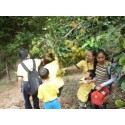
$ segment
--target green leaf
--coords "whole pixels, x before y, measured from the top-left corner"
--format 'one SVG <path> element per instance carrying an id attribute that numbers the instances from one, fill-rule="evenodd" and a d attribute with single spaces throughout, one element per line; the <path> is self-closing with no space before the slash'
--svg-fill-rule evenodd
<path id="1" fill-rule="evenodd" d="M 125 81 L 125 75 L 124 75 L 119 79 L 118 84 L 118 86 L 121 87 L 122 82 Z"/>
<path id="2" fill-rule="evenodd" d="M 123 71 L 125 75 L 125 66 L 123 66 Z"/>
<path id="3" fill-rule="evenodd" d="M 124 106 L 124 102 L 120 99 L 118 99 L 115 101 L 115 105 L 119 108 L 122 108 Z"/>
<path id="4" fill-rule="evenodd" d="M 125 57 L 121 57 L 119 60 L 119 64 L 123 66 L 125 66 Z"/>
<path id="5" fill-rule="evenodd" d="M 84 43 L 81 48 L 84 49 L 85 47 L 89 45 L 90 41 L 87 41 L 89 42 Z"/>
<path id="6" fill-rule="evenodd" d="M 125 92 L 125 81 L 122 81 L 121 87 L 124 92 Z"/>

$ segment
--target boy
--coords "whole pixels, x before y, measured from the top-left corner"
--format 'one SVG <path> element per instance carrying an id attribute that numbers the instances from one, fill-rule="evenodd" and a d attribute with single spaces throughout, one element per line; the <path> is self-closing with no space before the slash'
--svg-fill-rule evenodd
<path id="1" fill-rule="evenodd" d="M 58 83 L 56 84 L 57 83 L 53 80 L 50 80 L 49 77 L 49 70 L 45 68 L 41 68 L 39 72 L 40 76 L 43 81 L 43 84 L 39 86 L 38 93 L 38 98 L 42 100 L 44 103 L 44 109 L 61 109 L 60 103 L 59 102 L 57 98 L 58 98 L 57 95 L 59 92 L 59 88 Z"/>
<path id="2" fill-rule="evenodd" d="M 79 90 L 78 91 L 77 96 L 79 100 L 79 108 L 87 108 L 86 106 L 87 104 L 89 109 L 90 107 L 90 95 L 91 91 L 95 88 L 95 83 L 94 85 L 93 79 L 95 76 L 95 74 L 93 70 L 88 70 L 85 75 L 85 78 L 81 81 L 79 82 L 80 84 Z"/>

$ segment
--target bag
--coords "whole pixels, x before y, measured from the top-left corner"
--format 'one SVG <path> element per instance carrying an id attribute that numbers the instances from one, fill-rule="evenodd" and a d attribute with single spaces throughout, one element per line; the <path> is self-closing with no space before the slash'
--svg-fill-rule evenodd
<path id="1" fill-rule="evenodd" d="M 30 94 L 31 96 L 37 94 L 39 85 L 43 83 L 42 82 L 40 78 L 39 74 L 36 70 L 36 65 L 34 59 L 33 62 L 33 69 L 34 70 L 30 71 L 23 62 L 21 64 L 24 69 L 28 72 L 28 82 L 30 86 Z"/>
<path id="2" fill-rule="evenodd" d="M 98 91 L 95 91 L 91 93 L 91 103 L 99 106 L 100 107 L 102 107 L 104 101 L 106 96 L 109 94 L 109 89 L 105 87 L 103 87 L 102 90 Z"/>

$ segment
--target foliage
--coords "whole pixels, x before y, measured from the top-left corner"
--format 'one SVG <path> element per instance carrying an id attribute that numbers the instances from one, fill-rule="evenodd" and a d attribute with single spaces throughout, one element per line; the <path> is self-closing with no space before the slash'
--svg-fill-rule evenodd
<path id="1" fill-rule="evenodd" d="M 125 108 L 125 102 L 120 99 L 118 99 L 115 101 L 115 105 L 119 108 Z"/>
<path id="2" fill-rule="evenodd" d="M 59 59 L 62 68 L 63 67 L 68 66 L 74 64 L 83 59 L 84 59 L 86 53 L 86 49 L 92 48 L 96 50 L 99 48 L 103 49 L 110 55 L 110 59 L 111 61 L 113 57 L 115 62 L 120 62 L 119 64 L 123 67 L 124 67 L 123 63 L 121 63 L 121 60 L 124 60 L 125 56 L 124 57 L 125 49 L 125 17 L 115 16 L 117 17 L 107 16 L 103 16 L 105 17 L 100 16 L 96 16 L 90 17 L 91 16 L 84 17 L 80 16 L 60 17 L 61 16 L 55 17 L 37 17 L 33 16 L 35 17 L 1 17 L 0 20 L 0 28 L 2 29 L 0 33 L 0 38 L 1 48 L 0 52 L 3 52 L 5 56 L 4 58 L 10 62 L 10 64 L 13 64 L 18 58 L 16 57 L 18 57 L 17 53 L 19 48 L 23 47 L 29 49 L 32 56 L 33 57 L 40 57 L 45 53 L 49 51 L 53 51 L 57 56 Z M 70 43 L 66 42 L 70 40 Z"/>

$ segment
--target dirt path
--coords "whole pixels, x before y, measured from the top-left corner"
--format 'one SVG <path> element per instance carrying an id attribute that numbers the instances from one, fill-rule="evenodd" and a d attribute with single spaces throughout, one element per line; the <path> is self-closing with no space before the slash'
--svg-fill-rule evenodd
<path id="1" fill-rule="evenodd" d="M 76 96 L 78 88 L 78 81 L 81 77 L 80 73 L 74 73 L 74 74 L 66 76 L 64 79 L 65 83 L 66 83 L 63 89 L 61 99 L 61 105 L 63 109 L 76 109 L 78 108 L 77 101 L 77 96 Z M 17 83 L 13 83 L 13 84 L 10 85 L 10 84 L 5 87 L 2 87 L 2 89 L 0 89 L 0 108 L 3 109 L 24 109 L 23 102 L 23 98 L 18 85 Z M 112 109 L 116 108 L 114 104 L 115 99 L 118 98 L 114 92 L 113 91 L 110 97 L 110 101 L 108 106 L 109 110 L 111 107 Z M 40 106 L 42 109 L 42 104 L 40 101 Z"/>

